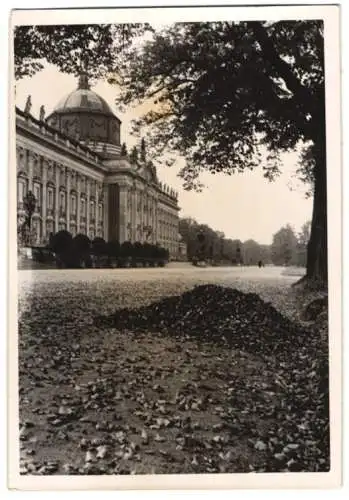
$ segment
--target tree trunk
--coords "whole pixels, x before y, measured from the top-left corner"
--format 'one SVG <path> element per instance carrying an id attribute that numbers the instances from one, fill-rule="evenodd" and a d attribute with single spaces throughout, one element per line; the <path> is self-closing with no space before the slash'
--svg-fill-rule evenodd
<path id="1" fill-rule="evenodd" d="M 326 181 L 327 177 L 326 172 L 326 143 L 325 134 L 321 134 L 319 139 L 314 148 L 315 152 L 314 156 L 315 162 L 314 172 L 315 176 L 314 188 L 313 209 L 311 232 L 307 250 L 307 260 L 306 281 L 310 284 L 322 287 L 326 287 L 328 278 L 328 262 L 327 239 L 327 185 Z"/>

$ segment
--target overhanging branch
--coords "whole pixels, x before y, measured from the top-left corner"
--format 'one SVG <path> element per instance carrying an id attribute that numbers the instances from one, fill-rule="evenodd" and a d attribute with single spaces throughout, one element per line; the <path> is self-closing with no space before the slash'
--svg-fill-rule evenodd
<path id="1" fill-rule="evenodd" d="M 316 115 L 316 108 L 313 95 L 307 88 L 303 86 L 299 80 L 292 71 L 290 67 L 278 54 L 274 45 L 267 32 L 260 22 L 250 22 L 251 25 L 257 40 L 261 47 L 265 57 L 274 67 L 279 75 L 285 82 L 290 91 L 294 94 L 298 101 L 304 105 L 313 116 Z"/>

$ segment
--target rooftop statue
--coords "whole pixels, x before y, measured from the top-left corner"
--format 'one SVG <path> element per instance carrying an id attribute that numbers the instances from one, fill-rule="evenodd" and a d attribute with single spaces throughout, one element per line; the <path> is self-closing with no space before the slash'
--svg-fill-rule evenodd
<path id="1" fill-rule="evenodd" d="M 24 112 L 28 114 L 30 114 L 30 112 L 32 105 L 31 99 L 31 95 L 29 95 L 27 99 Z"/>
<path id="2" fill-rule="evenodd" d="M 43 104 L 40 108 L 39 117 L 40 121 L 44 121 L 45 119 L 45 108 Z"/>

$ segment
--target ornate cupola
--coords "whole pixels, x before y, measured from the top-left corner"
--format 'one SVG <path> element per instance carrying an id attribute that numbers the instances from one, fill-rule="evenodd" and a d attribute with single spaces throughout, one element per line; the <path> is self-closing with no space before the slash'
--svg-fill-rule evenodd
<path id="1" fill-rule="evenodd" d="M 78 85 L 77 89 L 70 93 L 59 101 L 53 112 L 49 115 L 46 121 L 51 126 L 71 137 L 78 140 L 107 159 L 111 159 L 120 155 L 120 128 L 121 122 L 104 99 L 91 89 L 90 86 L 87 73 L 81 73 L 78 81 Z"/>

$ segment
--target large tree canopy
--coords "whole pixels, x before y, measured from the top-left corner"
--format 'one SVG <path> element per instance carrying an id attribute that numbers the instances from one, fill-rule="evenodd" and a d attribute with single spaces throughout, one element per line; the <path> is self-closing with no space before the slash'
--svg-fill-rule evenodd
<path id="1" fill-rule="evenodd" d="M 147 25 L 141 24 L 126 24 L 112 25 L 62 25 L 16 26 L 14 32 L 14 51 L 15 73 L 16 79 L 31 76 L 42 69 L 45 62 L 56 65 L 62 72 L 77 75 L 87 68 L 90 78 L 100 78 L 116 70 L 121 62 L 127 55 L 133 40 L 151 28 Z"/>
<path id="2" fill-rule="evenodd" d="M 181 171 L 185 187 L 191 188 L 197 181 L 202 170 L 229 174 L 262 165 L 266 177 L 273 179 L 281 169 L 278 153 L 292 150 L 301 142 L 305 147 L 298 173 L 304 180 L 314 182 L 314 204 L 311 239 L 309 244 L 307 276 L 325 283 L 327 279 L 326 173 L 324 57 L 323 25 L 321 21 L 282 21 L 277 22 L 228 22 L 175 24 L 155 33 L 152 40 L 132 49 L 133 55 L 121 70 L 116 81 L 123 88 L 118 100 L 127 105 L 142 102 L 152 103 L 136 123 L 136 129 L 149 126 L 151 143 L 157 152 L 172 150 L 184 156 L 187 162 Z M 267 148 L 268 158 L 261 157 L 259 147 Z"/>
<path id="3" fill-rule="evenodd" d="M 257 22 L 239 23 L 200 23 L 176 24 L 154 35 L 154 40 L 134 48 L 132 56 L 120 72 L 121 78 L 117 79 L 123 90 L 118 100 L 126 105 L 143 101 L 151 100 L 155 103 L 137 122 L 138 127 L 151 124 L 154 142 L 162 152 L 164 147 L 180 152 L 189 161 L 181 173 L 190 184 L 203 169 L 218 172 L 230 173 L 260 164 L 260 158 L 256 155 L 258 144 L 267 146 L 273 160 L 277 151 L 293 149 L 300 140 L 313 142 L 317 140 L 319 125 L 324 122 L 324 92 L 322 24 L 318 22 L 296 22 L 262 23 Z M 269 177 L 278 172 L 278 165 L 274 161 L 263 164 Z"/>

